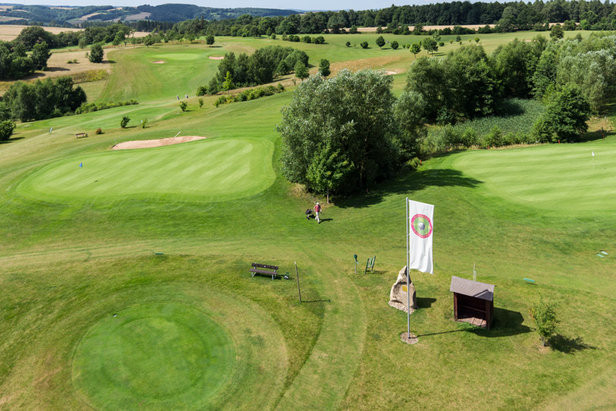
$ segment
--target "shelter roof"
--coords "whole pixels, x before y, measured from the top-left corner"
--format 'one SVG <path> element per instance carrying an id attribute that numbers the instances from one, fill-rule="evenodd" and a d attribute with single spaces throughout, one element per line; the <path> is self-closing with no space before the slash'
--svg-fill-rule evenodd
<path id="1" fill-rule="evenodd" d="M 451 282 L 450 291 L 455 293 L 473 297 L 489 301 L 493 301 L 494 285 L 478 282 L 454 276 L 452 276 Z"/>

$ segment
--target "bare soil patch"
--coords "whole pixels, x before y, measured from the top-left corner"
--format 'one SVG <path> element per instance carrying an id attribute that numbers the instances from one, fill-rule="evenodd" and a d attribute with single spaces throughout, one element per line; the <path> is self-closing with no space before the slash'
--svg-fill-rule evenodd
<path id="1" fill-rule="evenodd" d="M 214 60 L 223 60 L 224 58 L 225 57 L 217 56 L 209 56 L 209 59 Z"/>
<path id="2" fill-rule="evenodd" d="M 134 149 L 159 147 L 164 146 L 183 143 L 205 139 L 208 137 L 196 136 L 182 136 L 180 137 L 174 137 L 157 139 L 147 140 L 142 140 L 128 141 L 117 144 L 112 147 L 112 150 Z"/>

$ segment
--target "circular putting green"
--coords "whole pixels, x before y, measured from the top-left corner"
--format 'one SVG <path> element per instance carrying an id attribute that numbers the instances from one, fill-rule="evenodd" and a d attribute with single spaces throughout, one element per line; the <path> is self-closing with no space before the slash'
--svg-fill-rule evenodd
<path id="1" fill-rule="evenodd" d="M 223 329 L 206 315 L 185 305 L 176 303 L 160 303 L 134 306 L 114 314 L 110 314 L 95 324 L 82 339 L 75 351 L 72 368 L 74 385 L 90 404 L 96 408 L 115 409 L 154 407 L 174 408 L 183 407 L 195 408 L 202 407 L 230 380 L 235 360 L 235 354 L 232 340 Z"/>
<path id="2" fill-rule="evenodd" d="M 28 176 L 17 188 L 19 193 L 30 198 L 59 201 L 102 199 L 120 199 L 132 196 L 142 196 L 153 197 L 170 196 L 174 199 L 221 201 L 254 195 L 266 189 L 273 183 L 275 176 L 272 165 L 273 144 L 265 139 L 237 139 L 205 140 L 157 148 L 111 151 L 59 160 Z"/>

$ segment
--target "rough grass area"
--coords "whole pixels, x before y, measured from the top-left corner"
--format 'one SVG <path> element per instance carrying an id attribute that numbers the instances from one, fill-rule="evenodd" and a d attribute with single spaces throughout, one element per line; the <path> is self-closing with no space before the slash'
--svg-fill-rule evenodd
<path id="1" fill-rule="evenodd" d="M 485 137 L 494 127 L 498 127 L 505 135 L 509 133 L 526 135 L 530 133 L 534 124 L 546 109 L 541 102 L 531 99 L 511 99 L 506 101 L 500 109 L 503 114 L 479 118 L 454 125 L 455 130 L 462 133 L 468 128 L 472 128 L 477 134 L 479 138 Z M 442 127 L 437 126 L 429 127 L 429 134 L 432 136 L 440 132 Z"/>

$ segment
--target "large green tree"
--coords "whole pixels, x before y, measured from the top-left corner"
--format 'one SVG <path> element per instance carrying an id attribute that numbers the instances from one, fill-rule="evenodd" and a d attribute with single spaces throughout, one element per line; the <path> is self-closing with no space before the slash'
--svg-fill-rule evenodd
<path id="1" fill-rule="evenodd" d="M 412 64 L 408 74 L 406 90 L 418 93 L 422 96 L 425 103 L 425 115 L 427 120 L 446 123 L 458 120 L 491 114 L 494 110 L 497 94 L 495 90 L 497 85 L 495 80 L 486 55 L 482 47 L 477 45 L 470 45 L 461 47 L 447 54 L 445 58 L 438 59 L 425 57 L 419 58 Z"/>
<path id="2" fill-rule="evenodd" d="M 52 53 L 49 52 L 49 48 L 46 42 L 42 42 L 34 45 L 31 57 L 34 65 L 37 70 L 45 70 L 47 67 L 47 62 Z"/>
<path id="3" fill-rule="evenodd" d="M 91 49 L 89 56 L 89 60 L 94 63 L 102 63 L 104 55 L 103 47 L 99 44 L 94 44 Z"/>
<path id="4" fill-rule="evenodd" d="M 582 134 L 586 132 L 588 128 L 587 122 L 590 117 L 590 105 L 578 87 L 570 84 L 565 86 L 551 96 L 550 103 L 548 104 L 545 112 L 535 125 L 534 133 L 540 141 L 556 142 L 558 140 L 565 142 L 573 142 L 578 141 Z"/>
<path id="5" fill-rule="evenodd" d="M 283 109 L 283 119 L 278 128 L 283 138 L 282 172 L 290 181 L 303 184 L 310 190 L 324 193 L 349 192 L 367 188 L 377 180 L 390 175 L 397 162 L 394 138 L 396 128 L 393 113 L 394 97 L 391 92 L 392 77 L 373 71 L 361 71 L 354 73 L 343 69 L 337 76 L 329 79 L 319 76 L 313 76 L 298 87 L 290 104 Z M 324 169 L 317 172 L 315 167 Z M 321 181 L 328 180 L 326 184 Z"/>

